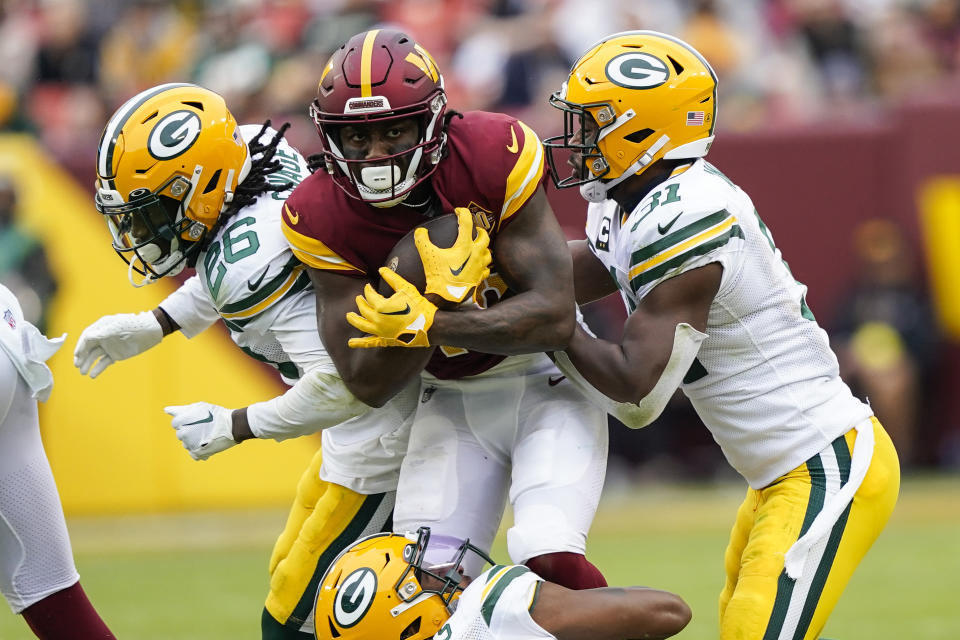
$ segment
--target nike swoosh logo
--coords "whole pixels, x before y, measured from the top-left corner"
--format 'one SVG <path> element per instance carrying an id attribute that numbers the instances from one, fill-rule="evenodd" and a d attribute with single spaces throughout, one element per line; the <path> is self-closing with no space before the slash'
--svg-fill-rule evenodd
<path id="1" fill-rule="evenodd" d="M 511 130 L 512 141 L 510 145 L 507 146 L 507 150 L 511 153 L 516 153 L 518 150 L 518 144 L 514 128 L 511 126 L 510 130 Z"/>
<path id="2" fill-rule="evenodd" d="M 256 280 L 252 282 L 248 280 L 247 283 L 248 289 L 252 292 L 256 291 L 264 279 L 269 270 L 269 266 L 267 266 Z"/>
<path id="3" fill-rule="evenodd" d="M 460 267 L 456 269 L 450 268 L 450 271 L 452 275 L 457 276 L 460 274 L 465 267 L 469 261 L 469 256 Z"/>
<path id="4" fill-rule="evenodd" d="M 660 234 L 666 234 L 683 213 L 682 211 L 668 223 L 666 225 L 662 225 L 658 224 L 657 228 Z"/>
<path id="5" fill-rule="evenodd" d="M 384 315 L 403 315 L 409 313 L 411 308 L 409 304 L 407 304 L 404 309 L 398 311 L 392 312 L 383 312 Z"/>
<path id="6" fill-rule="evenodd" d="M 284 205 L 284 209 L 288 217 L 292 224 L 296 225 L 299 221 L 299 215 L 300 214 L 296 213 L 285 204 Z"/>
<path id="7" fill-rule="evenodd" d="M 207 418 L 193 422 L 189 423 L 185 423 L 184 427 L 185 426 L 190 426 L 195 425 L 212 422 L 213 418 L 212 412 L 208 412 Z"/>
<path id="8" fill-rule="evenodd" d="M 562 375 L 560 376 L 552 376 L 548 378 L 548 385 L 552 387 L 555 386 L 564 380 L 567 377 Z"/>

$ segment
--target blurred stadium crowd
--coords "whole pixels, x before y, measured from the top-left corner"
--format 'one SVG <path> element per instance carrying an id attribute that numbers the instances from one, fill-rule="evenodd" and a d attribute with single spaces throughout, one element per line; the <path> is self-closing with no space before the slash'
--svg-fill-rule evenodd
<path id="1" fill-rule="evenodd" d="M 96 144 L 108 114 L 141 89 L 167 81 L 192 81 L 223 94 L 240 122 L 292 122 L 288 138 L 305 153 L 318 152 L 318 140 L 307 114 L 320 70 L 330 53 L 350 35 L 386 21 L 410 32 L 433 54 L 444 73 L 451 105 L 458 110 L 485 109 L 516 114 L 543 136 L 553 134 L 560 121 L 545 100 L 559 85 L 577 55 L 605 34 L 628 29 L 652 29 L 678 35 L 699 49 L 714 66 L 720 79 L 719 131 L 753 131 L 829 120 L 833 123 L 872 121 L 903 100 L 927 93 L 960 95 L 960 0 L 337 0 L 2 0 L 0 10 L 0 132 L 30 132 L 83 185 L 93 185 Z M 907 439 L 915 437 L 919 388 L 936 352 L 935 328 L 922 293 L 901 274 L 890 274 L 870 263 L 891 258 L 878 247 L 901 251 L 895 228 L 865 229 L 858 240 L 865 276 L 834 326 L 842 365 L 851 384 L 890 396 L 887 421 L 906 420 Z M 38 309 L 57 287 L 33 243 L 24 241 L 11 212 L 17 198 L 0 178 L 0 280 L 20 267 L 36 285 Z M 648 463 L 651 452 L 685 451 L 684 467 L 704 475 L 725 467 L 706 431 L 660 430 L 644 435 L 643 446 L 631 447 Z M 891 339 L 880 332 L 856 339 L 858 327 L 886 314 L 911 357 L 904 370 L 905 383 L 858 377 L 857 353 L 884 353 Z M 698 422 L 685 403 L 672 413 L 679 422 Z M 689 444 L 702 438 L 704 460 Z M 22 255 L 1 248 L 30 246 Z"/>
<path id="2" fill-rule="evenodd" d="M 678 35 L 695 46 L 712 62 L 721 80 L 722 128 L 743 130 L 823 119 L 862 119 L 911 93 L 956 82 L 960 72 L 960 0 L 949 0 L 487 0 L 3 0 L 0 17 L 0 128 L 34 130 L 50 151 L 86 185 L 92 182 L 95 144 L 107 115 L 138 90 L 166 81 L 193 81 L 223 94 L 241 121 L 291 119 L 293 143 L 309 150 L 317 145 L 305 110 L 315 91 L 317 70 L 345 37 L 383 21 L 401 26 L 423 42 L 444 70 L 451 104 L 460 109 L 503 110 L 519 116 L 544 135 L 557 123 L 544 99 L 554 89 L 577 55 L 602 36 L 622 29 L 649 28 Z"/>

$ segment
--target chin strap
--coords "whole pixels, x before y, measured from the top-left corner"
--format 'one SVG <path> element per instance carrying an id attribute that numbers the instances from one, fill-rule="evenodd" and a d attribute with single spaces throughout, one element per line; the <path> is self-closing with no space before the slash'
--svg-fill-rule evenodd
<path id="1" fill-rule="evenodd" d="M 585 183 L 579 187 L 583 198 L 589 202 L 598 203 L 606 200 L 608 191 L 634 175 L 641 169 L 651 163 L 654 157 L 670 140 L 669 136 L 663 135 L 650 146 L 644 154 L 618 177 L 607 181 L 600 179 Z"/>
<path id="2" fill-rule="evenodd" d="M 147 272 L 147 264 L 138 256 L 136 256 L 128 262 L 128 279 L 132 286 L 139 288 L 152 284 L 158 281 L 159 277 Z M 178 251 L 170 256 L 159 264 L 152 268 L 164 271 L 163 263 L 171 261 L 176 258 L 177 262 L 175 266 L 164 272 L 165 276 L 174 276 L 179 274 L 186 266 L 186 260 L 182 254 Z M 143 268 L 143 275 L 135 269 L 135 262 L 139 262 Z M 138 283 L 135 274 L 142 276 Z"/>
<path id="3" fill-rule="evenodd" d="M 155 283 L 158 280 L 149 274 L 141 274 L 134 269 L 134 260 L 130 260 L 128 263 L 128 279 L 132 286 L 139 288 Z M 136 276 L 142 276 L 139 282 L 136 280 Z"/>

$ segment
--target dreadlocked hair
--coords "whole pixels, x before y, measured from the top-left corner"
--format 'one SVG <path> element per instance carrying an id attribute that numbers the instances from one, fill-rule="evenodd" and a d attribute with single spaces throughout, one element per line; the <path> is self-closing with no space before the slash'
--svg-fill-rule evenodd
<path id="1" fill-rule="evenodd" d="M 307 157 L 308 168 L 311 173 L 315 173 L 318 169 L 327 167 L 324 153 L 316 153 Z M 450 109 L 444 115 L 442 123 L 442 130 L 445 131 L 449 125 L 450 121 L 454 118 L 463 118 L 463 114 L 454 110 Z M 443 151 L 444 156 L 448 153 L 446 146 Z"/>
<path id="2" fill-rule="evenodd" d="M 268 176 L 283 168 L 281 163 L 274 158 L 278 145 L 283 139 L 285 131 L 291 127 L 290 123 L 284 123 L 268 142 L 261 139 L 271 125 L 269 118 L 263 124 L 259 132 L 248 144 L 248 149 L 251 159 L 251 167 L 246 177 L 236 187 L 231 201 L 207 236 L 208 240 L 213 238 L 220 227 L 224 224 L 240 210 L 254 203 L 258 197 L 265 193 L 287 191 L 296 185 L 291 182 L 272 184 L 266 180 Z"/>
<path id="3" fill-rule="evenodd" d="M 325 168 L 325 161 L 323 153 L 315 153 L 317 154 L 312 154 L 307 157 L 307 163 L 308 169 L 311 173 L 315 173 L 319 168 Z"/>

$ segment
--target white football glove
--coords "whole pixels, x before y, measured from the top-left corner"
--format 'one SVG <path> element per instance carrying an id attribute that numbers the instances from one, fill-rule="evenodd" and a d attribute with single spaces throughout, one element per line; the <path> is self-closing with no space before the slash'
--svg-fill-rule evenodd
<path id="1" fill-rule="evenodd" d="M 132 357 L 141 353 L 160 343 L 163 338 L 163 329 L 151 311 L 146 312 L 109 315 L 102 317 L 86 328 L 80 335 L 74 354 L 74 364 L 82 374 L 95 378 L 114 362 Z"/>
<path id="2" fill-rule="evenodd" d="M 232 410 L 206 402 L 198 402 L 186 405 L 164 407 L 164 411 L 172 416 L 172 424 L 178 438 L 193 459 L 204 460 L 237 444 L 233 437 L 232 428 Z"/>

